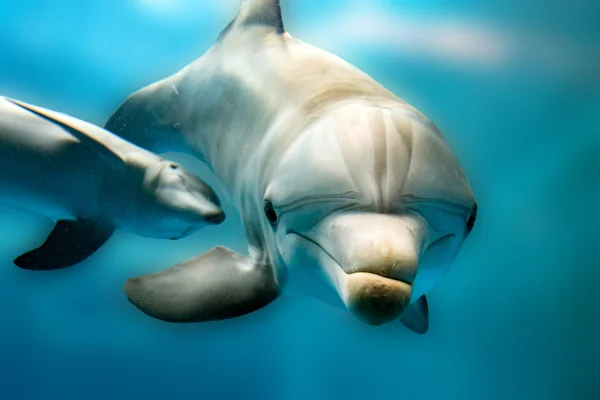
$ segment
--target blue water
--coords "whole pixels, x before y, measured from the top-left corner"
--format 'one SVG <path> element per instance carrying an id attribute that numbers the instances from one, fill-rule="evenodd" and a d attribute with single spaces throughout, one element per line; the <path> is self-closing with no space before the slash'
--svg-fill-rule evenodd
<path id="1" fill-rule="evenodd" d="M 246 247 L 238 218 L 226 203 L 227 221 L 178 242 L 146 239 L 119 232 L 93 257 L 77 267 L 48 274 L 23 271 L 11 265 L 15 257 L 42 241 L 52 225 L 47 221 L 23 212 L 0 208 L 0 298 L 2 302 L 0 333 L 0 399 L 599 399 L 600 333 L 597 308 L 600 303 L 600 227 L 600 9 L 595 1 L 477 0 L 342 1 L 282 0 L 286 26 L 293 35 L 345 57 L 423 111 L 440 127 L 462 162 L 478 200 L 480 216 L 453 269 L 430 295 L 431 330 L 420 337 L 395 324 L 374 329 L 313 299 L 283 298 L 255 314 L 224 322 L 175 326 L 148 318 L 128 303 L 121 287 L 127 278 L 160 270 L 221 244 L 242 252 Z M 65 112 L 101 125 L 130 92 L 174 72 L 202 54 L 237 11 L 238 1 L 160 0 L 107 0 L 95 2 L 68 0 L 23 0 L 0 3 L 0 94 Z M 172 156 L 206 177 L 204 167 L 190 157 Z"/>

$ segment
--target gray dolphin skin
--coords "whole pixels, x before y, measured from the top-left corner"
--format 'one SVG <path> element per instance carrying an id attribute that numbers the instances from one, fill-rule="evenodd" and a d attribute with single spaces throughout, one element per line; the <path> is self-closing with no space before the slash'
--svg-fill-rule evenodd
<path id="1" fill-rule="evenodd" d="M 146 237 L 176 239 L 187 236 L 205 226 L 219 223 L 225 219 L 217 196 L 209 186 L 179 165 L 136 146 L 99 127 L 66 115 L 0 96 L 0 204 L 15 207 L 49 217 L 56 222 L 56 226 L 41 246 L 18 257 L 14 262 L 20 268 L 31 270 L 52 270 L 70 267 L 84 260 L 100 248 L 110 237 L 115 229 L 124 229 Z"/>
<path id="2" fill-rule="evenodd" d="M 189 153 L 206 163 L 226 189 L 227 195 L 240 214 L 250 246 L 246 257 L 221 246 L 161 273 L 131 279 L 124 285 L 127 296 L 134 305 L 152 317 L 171 322 L 197 322 L 223 319 L 247 314 L 269 304 L 286 290 L 298 290 L 348 310 L 368 324 L 376 325 L 399 320 L 416 333 L 425 333 L 429 327 L 426 295 L 450 268 L 461 246 L 474 225 L 477 209 L 475 199 L 461 166 L 440 132 L 424 115 L 341 58 L 297 40 L 285 31 L 278 0 L 248 0 L 207 53 L 175 74 L 133 93 L 111 117 L 104 128 L 152 151 L 179 151 Z"/>

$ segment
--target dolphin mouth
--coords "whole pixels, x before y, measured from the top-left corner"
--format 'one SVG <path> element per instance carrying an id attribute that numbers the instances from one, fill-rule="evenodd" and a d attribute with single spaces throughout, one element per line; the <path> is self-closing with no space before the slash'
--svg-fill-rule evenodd
<path id="1" fill-rule="evenodd" d="M 354 315 L 368 324 L 377 326 L 392 321 L 401 317 L 409 305 L 412 294 L 412 285 L 398 280 L 384 277 L 373 273 L 355 272 L 347 276 L 346 290 L 344 294 L 344 302 L 348 308 Z"/>
<path id="2" fill-rule="evenodd" d="M 294 231 L 290 231 L 285 235 L 294 235 L 312 244 L 317 247 L 336 265 L 338 270 L 347 276 L 350 276 L 354 274 L 362 274 L 369 275 L 380 278 L 404 283 L 411 286 L 414 282 L 414 276 L 409 276 L 405 277 L 396 276 L 388 271 L 381 271 L 376 272 L 372 269 L 368 267 L 360 268 L 350 272 L 346 271 L 340 263 L 322 246 L 317 242 L 309 237 L 300 233 Z"/>
<path id="3" fill-rule="evenodd" d="M 353 271 L 349 274 L 344 269 L 330 253 L 317 242 L 302 234 L 290 231 L 286 235 L 294 235 L 315 246 L 326 255 L 327 265 L 322 266 L 336 288 L 341 299 L 348 310 L 359 319 L 370 325 L 378 326 L 400 318 L 410 303 L 412 292 L 412 281 L 382 275 L 369 271 Z"/>
<path id="4" fill-rule="evenodd" d="M 206 219 L 210 224 L 218 225 L 225 221 L 226 217 L 226 215 L 222 210 L 218 212 L 208 216 Z"/>

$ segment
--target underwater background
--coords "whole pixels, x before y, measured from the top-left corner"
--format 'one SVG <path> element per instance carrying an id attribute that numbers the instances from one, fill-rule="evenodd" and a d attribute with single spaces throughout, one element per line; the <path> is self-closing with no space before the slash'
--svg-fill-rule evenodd
<path id="1" fill-rule="evenodd" d="M 13 267 L 12 259 L 42 242 L 51 228 L 51 221 L 20 211 L 0 207 L 0 399 L 577 399 L 600 399 L 600 288 L 600 4 L 593 0 L 452 0 L 282 0 L 285 28 L 295 37 L 345 57 L 436 122 L 461 161 L 479 202 L 479 217 L 452 270 L 429 296 L 431 329 L 424 337 L 411 333 L 399 323 L 378 327 L 367 326 L 349 315 L 311 298 L 283 297 L 258 312 L 230 321 L 187 325 L 168 324 L 147 317 L 128 303 L 122 287 L 127 278 L 158 271 L 221 244 L 244 253 L 245 239 L 236 213 L 225 203 L 226 222 L 179 241 L 150 240 L 120 231 L 88 261 L 68 270 L 37 274 Z M 66 113 L 102 126 L 130 92 L 175 72 L 204 53 L 237 12 L 240 1 L 164 0 L 24 0 L 0 3 L 0 94 Z M 190 156 L 169 155 L 206 178 L 206 169 Z M 210 175 L 207 180 L 219 191 L 220 187 Z"/>

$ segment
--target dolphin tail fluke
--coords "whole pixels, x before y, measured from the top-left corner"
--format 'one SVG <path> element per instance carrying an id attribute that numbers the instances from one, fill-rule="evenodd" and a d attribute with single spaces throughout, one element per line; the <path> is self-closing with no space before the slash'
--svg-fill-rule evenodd
<path id="1" fill-rule="evenodd" d="M 257 310 L 267 305 L 278 296 L 279 292 L 271 267 L 253 263 L 249 257 L 242 256 L 224 247 L 216 247 L 202 255 L 177 265 L 163 272 L 128 280 L 125 286 L 125 291 L 130 302 L 146 314 L 157 319 L 169 322 L 202 322 L 237 317 Z"/>
<path id="2" fill-rule="evenodd" d="M 427 300 L 425 296 L 421 296 L 415 303 L 411 304 L 405 312 L 402 318 L 401 317 L 401 322 L 409 329 L 414 332 L 420 334 L 425 334 L 429 329 L 428 306 Z"/>
<path id="3" fill-rule="evenodd" d="M 109 239 L 113 232 L 111 227 L 104 226 L 96 221 L 84 220 L 77 220 L 73 221 L 65 220 L 61 220 L 56 225 L 42 246 L 20 256 L 14 260 L 14 264 L 20 268 L 28 270 L 35 270 L 39 271 L 63 269 L 82 262 L 95 252 Z"/>

